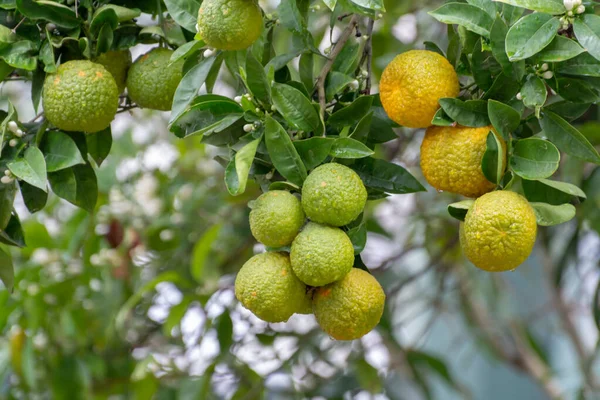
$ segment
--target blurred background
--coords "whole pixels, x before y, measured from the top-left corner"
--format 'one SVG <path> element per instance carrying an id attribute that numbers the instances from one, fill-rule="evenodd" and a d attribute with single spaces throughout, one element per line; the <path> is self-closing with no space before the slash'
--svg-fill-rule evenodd
<path id="1" fill-rule="evenodd" d="M 178 139 L 167 131 L 168 114 L 135 109 L 118 115 L 112 126 L 114 139 L 111 154 L 99 170 L 100 205 L 92 215 L 53 196 L 44 211 L 30 216 L 19 197 L 16 206 L 22 221 L 28 248 L 11 251 L 16 270 L 14 294 L 0 290 L 0 399 L 420 399 L 600 399 L 600 368 L 598 359 L 600 231 L 600 169 L 565 156 L 557 179 L 582 186 L 589 199 L 578 206 L 578 217 L 565 225 L 540 229 L 536 248 L 527 262 L 514 272 L 491 274 L 478 270 L 464 259 L 458 243 L 458 222 L 449 216 L 445 207 L 460 198 L 433 190 L 371 202 L 367 208 L 369 235 L 364 261 L 387 291 L 386 313 L 377 329 L 355 342 L 336 342 L 320 331 L 313 316 L 295 315 L 286 323 L 266 324 L 238 305 L 232 290 L 236 272 L 252 254 L 263 250 L 249 234 L 247 202 L 261 194 L 256 184 L 240 197 L 229 196 L 223 180 L 224 168 L 214 159 L 228 150 L 201 144 L 198 138 Z M 432 41 L 445 49 L 445 27 L 426 14 L 440 1 L 388 0 L 386 15 L 374 24 L 374 82 L 396 54 Z M 424 183 L 417 158 L 423 130 L 397 129 L 398 139 L 379 149 L 381 155 L 407 168 Z M 7 98 L 15 104 L 22 122 L 34 118 L 28 82 L 6 82 L 0 85 L 0 107 L 5 109 Z M 341 30 L 329 31 L 329 13 L 324 3 L 314 2 L 310 26 L 323 51 Z M 579 126 L 595 145 L 600 145 L 600 111 L 593 105 Z M 224 67 L 213 92 L 229 96 L 238 95 Z M 277 52 L 285 53 L 290 37 L 275 34 Z M 266 12 L 274 12 L 279 0 L 260 1 Z M 150 46 L 132 48 L 134 59 Z M 144 24 L 157 24 L 150 15 L 143 15 Z"/>

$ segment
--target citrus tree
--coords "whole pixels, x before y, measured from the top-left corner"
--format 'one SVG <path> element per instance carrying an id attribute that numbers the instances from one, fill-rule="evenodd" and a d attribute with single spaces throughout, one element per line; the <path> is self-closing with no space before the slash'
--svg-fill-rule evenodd
<path id="1" fill-rule="evenodd" d="M 600 96 L 600 20 L 593 3 L 522 0 L 447 2 L 429 12 L 430 17 L 447 25 L 446 35 L 437 42 L 424 42 L 424 49 L 403 52 L 380 68 L 372 63 L 378 49 L 376 24 L 387 17 L 383 0 L 285 1 L 265 12 L 255 0 L 156 1 L 144 5 L 125 1 L 7 1 L 0 2 L 0 76 L 3 81 L 29 80 L 36 117 L 24 122 L 11 102 L 2 114 L 0 168 L 3 175 L 0 185 L 0 277 L 10 291 L 16 278 L 13 260 L 36 264 L 27 245 L 53 246 L 46 230 L 38 224 L 28 233 L 13 205 L 18 192 L 29 213 L 51 212 L 59 197 L 82 210 L 64 224 L 74 226 L 62 239 L 71 259 L 82 259 L 83 269 L 111 261 L 115 292 L 103 315 L 75 318 L 60 307 L 71 307 L 83 314 L 63 282 L 51 283 L 58 319 L 75 319 L 65 341 L 90 328 L 89 337 L 76 345 L 61 343 L 60 356 L 48 354 L 47 363 L 72 372 L 85 363 L 87 375 L 79 377 L 76 390 L 85 398 L 132 390 L 138 398 L 177 391 L 146 371 L 147 363 L 135 363 L 123 350 L 139 347 L 160 328 L 134 309 L 159 283 L 172 282 L 186 294 L 165 330 L 167 337 L 194 300 L 203 304 L 225 290 L 222 278 L 239 272 L 232 287 L 239 304 L 267 323 L 286 322 L 293 314 L 313 314 L 324 333 L 337 340 L 356 340 L 379 326 L 387 342 L 396 343 L 385 299 L 399 289 L 381 284 L 373 276 L 386 271 L 387 262 L 369 270 L 362 257 L 369 233 L 384 232 L 372 216 L 373 205 L 389 197 L 426 191 L 425 181 L 439 191 L 468 197 L 447 205 L 449 215 L 459 220 L 438 258 L 456 264 L 452 250 L 457 242 L 474 266 L 490 272 L 514 270 L 531 255 L 538 231 L 574 219 L 588 195 L 597 197 L 599 155 L 593 143 L 598 137 L 575 128 L 596 112 Z M 180 225 L 171 230 L 170 208 L 162 209 L 165 218 L 147 219 L 144 229 L 125 230 L 127 215 L 109 222 L 107 234 L 89 237 L 95 214 L 105 202 L 100 179 L 105 159 L 119 150 L 110 127 L 116 115 L 138 108 L 169 112 L 168 129 L 180 141 L 182 164 L 189 145 L 213 151 L 222 167 L 220 184 L 199 180 L 211 193 L 190 204 L 210 212 L 232 213 L 228 245 L 237 250 L 228 256 L 227 246 L 215 248 L 224 228 L 219 222 L 190 236 Z M 35 360 L 33 339 L 17 326 L 11 337 L 12 369 L 24 381 L 24 390 L 43 395 L 31 363 Z M 240 380 L 238 398 L 257 398 L 264 388 L 251 369 L 242 369 L 226 355 L 207 369 L 208 380 L 189 382 L 202 394 L 220 361 L 228 363 Z M 418 129 L 426 129 L 420 149 L 421 181 L 387 153 Z M 547 370 L 536 365 L 529 351 L 512 360 L 491 336 L 494 352 L 537 380 L 550 397 L 559 397 Z M 5 318 L 51 329 L 52 313 L 32 324 L 31 313 L 41 308 L 6 294 L 4 301 L 16 310 Z M 123 364 L 114 371 L 94 371 L 93 362 L 72 351 L 90 345 L 102 349 L 105 362 L 113 352 Z M 434 357 L 415 351 L 407 355 L 416 380 L 425 363 L 457 390 L 462 390 Z M 136 249 L 143 243 L 164 265 L 152 259 L 152 280 L 132 270 Z M 222 349 L 232 347 L 232 316 L 226 311 L 212 321 Z M 591 358 L 578 350 L 585 382 L 581 394 L 596 387 L 590 373 Z M 188 181 L 184 173 L 174 182 L 162 182 L 175 202 Z M 598 229 L 598 213 L 592 204 L 579 221 Z M 40 273 L 39 265 L 17 270 L 17 282 Z M 563 163 L 575 172 L 562 181 L 551 178 Z M 129 49 L 140 44 L 154 47 L 133 61 Z M 54 375 L 53 396 L 61 398 L 65 380 Z M 372 366 L 357 363 L 358 375 L 373 380 Z M 263 244 L 266 252 L 252 256 L 253 239 Z M 226 97 L 216 89 L 222 80 L 233 89 Z M 124 376 L 125 380 L 102 392 L 98 387 Z M 122 335 L 131 326 L 139 328 L 135 340 Z M 468 311 L 482 327 L 487 315 Z M 78 278 L 85 282 L 98 278 L 92 270 Z M 461 286 L 461 298 L 466 305 L 472 293 Z M 182 273 L 175 259 L 193 265 Z M 148 14 L 155 17 L 153 25 L 140 23 Z M 232 196 L 240 199 L 237 204 L 219 204 Z M 237 214 L 240 205 L 250 207 L 249 215 Z M 586 181 L 588 193 L 575 185 Z M 130 377 L 140 385 L 129 390 Z M 574 328 L 566 315 L 567 331 Z M 373 88 L 381 74 L 378 93 Z M 267 345 L 272 337 L 261 335 Z"/>

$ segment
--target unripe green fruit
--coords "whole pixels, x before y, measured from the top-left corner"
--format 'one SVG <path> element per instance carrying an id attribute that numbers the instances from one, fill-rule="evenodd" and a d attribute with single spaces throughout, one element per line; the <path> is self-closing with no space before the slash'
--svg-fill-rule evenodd
<path id="1" fill-rule="evenodd" d="M 266 246 L 275 248 L 290 245 L 305 222 L 305 216 L 299 200 L 293 195 L 286 191 L 275 190 L 263 194 L 254 202 L 250 216 L 250 226 L 253 236 L 260 242 Z"/>
<path id="2" fill-rule="evenodd" d="M 127 73 L 132 64 L 132 57 L 129 50 L 124 50 L 122 51 L 111 51 L 102 54 L 95 59 L 95 62 L 105 67 L 111 74 L 115 80 L 118 88 L 118 92 L 122 93 L 125 89 L 127 77 Z"/>

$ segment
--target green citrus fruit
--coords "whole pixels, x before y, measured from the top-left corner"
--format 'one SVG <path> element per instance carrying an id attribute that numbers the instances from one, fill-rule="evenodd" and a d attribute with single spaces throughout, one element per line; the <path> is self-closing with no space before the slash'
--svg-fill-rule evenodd
<path id="1" fill-rule="evenodd" d="M 303 314 L 307 315 L 313 313 L 312 306 L 312 299 L 313 293 L 312 289 L 308 288 L 307 289 L 307 290 L 305 298 L 300 308 L 296 313 L 299 314 Z"/>
<path id="2" fill-rule="evenodd" d="M 247 48 L 252 44 L 261 36 L 263 28 L 262 11 L 256 0 L 204 0 L 199 10 L 198 19 L 198 33 L 208 46 L 218 49 L 225 50 L 242 50 Z"/>
<path id="3" fill-rule="evenodd" d="M 343 279 L 321 288 L 316 289 L 313 299 L 313 310 L 317 321 L 323 330 L 336 340 L 352 340 L 360 338 L 372 330 L 379 322 L 384 310 L 385 294 L 381 286 L 374 277 L 367 272 L 354 267 Z"/>
<path id="4" fill-rule="evenodd" d="M 146 108 L 164 111 L 171 110 L 174 94 L 182 78 L 183 61 L 179 61 L 169 66 L 170 60 L 173 51 L 165 48 L 156 48 L 139 57 L 134 63 L 129 70 L 127 78 L 127 85 L 129 97 L 141 107 Z"/>
<path id="5" fill-rule="evenodd" d="M 122 51 L 111 51 L 102 54 L 95 59 L 95 62 L 104 66 L 112 75 L 117 85 L 119 93 L 123 92 L 126 85 L 127 73 L 132 63 L 132 57 L 129 50 L 124 50 Z"/>
<path id="6" fill-rule="evenodd" d="M 259 318 L 267 322 L 285 322 L 295 313 L 305 309 L 306 295 L 306 286 L 294 274 L 291 267 L 289 257 L 286 253 L 269 252 L 254 256 L 244 264 L 237 276 L 235 283 L 235 296 L 242 304 L 246 308 L 252 312 Z"/>
<path id="7" fill-rule="evenodd" d="M 439 107 L 438 99 L 459 96 L 459 82 L 458 77 L 453 67 L 446 58 L 435 52 L 424 50 L 412 50 L 401 54 L 388 64 L 383 73 L 380 83 L 380 94 L 381 102 L 390 119 L 401 125 L 412 128 L 425 128 L 431 126 L 431 122 Z"/>
<path id="8" fill-rule="evenodd" d="M 119 97 L 117 86 L 113 77 L 102 65 L 85 60 L 73 60 L 60 65 L 56 73 L 47 76 L 44 83 L 42 96 L 45 115 L 48 120 L 58 128 L 67 131 L 81 131 L 91 133 L 100 131 L 108 127 L 114 118 L 118 107 Z"/>
<path id="9" fill-rule="evenodd" d="M 263 194 L 255 201 L 250 216 L 250 226 L 253 236 L 260 242 L 269 247 L 282 247 L 291 244 L 294 239 L 305 222 L 305 216 L 299 200 L 293 195 L 286 191 L 275 190 Z"/>
<path id="10" fill-rule="evenodd" d="M 525 198 L 516 193 L 508 191 L 496 191 L 485 194 L 476 200 L 466 216 L 464 224 L 461 223 L 460 240 L 463 251 L 469 260 L 477 267 L 484 270 L 494 272 L 513 270 L 525 261 L 531 253 L 535 243 L 537 231 L 536 217 L 533 209 Z"/>
<path id="11" fill-rule="evenodd" d="M 482 159 L 487 147 L 487 137 L 490 131 L 494 132 L 501 143 L 503 155 L 503 170 L 506 166 L 506 145 L 504 140 L 495 132 L 491 126 L 476 128 L 472 128 L 460 126 L 452 127 L 433 126 L 428 128 L 421 146 L 421 168 L 426 179 L 437 190 L 460 194 L 469 197 L 478 197 L 495 189 L 497 185 L 487 180 L 483 173 L 481 166 Z"/>
<path id="12" fill-rule="evenodd" d="M 335 163 L 329 163 L 320 166 L 310 173 L 302 188 L 302 205 L 306 214 L 312 221 L 333 226 L 341 226 L 346 225 L 355 220 L 363 212 L 367 199 L 367 191 L 360 177 L 351 169 L 343 165 Z"/>
<path id="13" fill-rule="evenodd" d="M 311 286 L 322 286 L 340 279 L 350 271 L 354 263 L 354 250 L 351 240 L 341 229 L 309 222 L 293 241 L 290 256 L 292 267 L 296 276 L 304 283 Z"/>

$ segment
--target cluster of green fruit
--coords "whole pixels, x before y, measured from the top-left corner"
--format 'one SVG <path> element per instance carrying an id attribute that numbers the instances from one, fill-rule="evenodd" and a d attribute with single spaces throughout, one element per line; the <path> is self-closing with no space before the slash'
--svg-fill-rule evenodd
<path id="1" fill-rule="evenodd" d="M 44 85 L 42 97 L 45 115 L 48 121 L 58 128 L 67 131 L 78 131 L 93 133 L 106 129 L 115 117 L 120 101 L 119 95 L 127 88 L 129 98 L 140 107 L 165 111 L 170 110 L 175 92 L 182 77 L 183 62 L 170 63 L 173 51 L 165 48 L 155 48 L 137 59 L 133 65 L 130 50 L 108 52 L 101 55 L 93 61 L 85 60 L 74 60 L 63 63 L 58 68 L 56 73 L 47 75 Z"/>
<path id="2" fill-rule="evenodd" d="M 341 227 L 353 222 L 363 212 L 367 199 L 367 192 L 361 178 L 351 169 L 338 163 L 327 163 L 313 170 L 302 187 L 301 200 L 289 192 L 277 190 L 266 192 L 250 205 L 250 225 L 253 236 L 273 251 L 257 255 L 246 262 L 239 272 L 235 284 L 235 293 L 238 300 L 259 318 L 268 322 L 286 322 L 294 313 L 305 314 L 313 313 L 322 329 L 336 340 L 352 340 L 362 337 L 377 325 L 383 313 L 385 300 L 385 294 L 379 283 L 366 271 L 353 267 L 355 258 L 353 243 Z M 289 254 L 281 249 L 291 245 Z"/>

